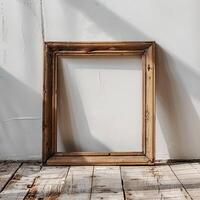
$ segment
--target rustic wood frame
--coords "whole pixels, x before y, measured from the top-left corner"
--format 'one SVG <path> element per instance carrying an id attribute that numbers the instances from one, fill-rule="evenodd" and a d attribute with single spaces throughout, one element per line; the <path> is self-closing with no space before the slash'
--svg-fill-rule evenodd
<path id="1" fill-rule="evenodd" d="M 44 42 L 44 76 L 43 99 L 43 147 L 42 158 L 43 164 L 50 165 L 137 165 L 154 164 L 155 147 L 155 46 L 155 42 L 135 42 L 132 41 L 128 42 Z M 143 82 L 142 80 L 143 96 L 143 100 L 142 133 L 143 137 L 142 146 L 142 152 L 123 152 L 119 153 L 115 152 L 102 153 L 94 152 L 57 153 L 57 133 L 56 135 L 57 128 L 57 90 L 58 58 L 63 56 L 77 57 L 100 56 L 140 56 L 142 60 Z"/>

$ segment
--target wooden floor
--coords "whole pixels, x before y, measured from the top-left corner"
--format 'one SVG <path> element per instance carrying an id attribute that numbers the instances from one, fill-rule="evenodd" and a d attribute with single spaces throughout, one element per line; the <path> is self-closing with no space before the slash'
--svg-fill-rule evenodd
<path id="1" fill-rule="evenodd" d="M 15 199 L 19 200 L 24 199 L 46 199 L 51 200 L 55 199 L 70 200 L 99 200 L 103 199 L 116 200 L 121 200 L 125 199 L 130 200 L 136 199 L 138 200 L 177 199 L 175 200 L 190 199 L 200 200 L 200 163 L 188 163 L 153 166 L 125 166 L 121 167 L 117 166 L 94 166 L 58 167 L 43 167 L 38 163 L 10 163 L 2 162 L 0 165 L 0 199 L 7 200 L 11 200 Z"/>

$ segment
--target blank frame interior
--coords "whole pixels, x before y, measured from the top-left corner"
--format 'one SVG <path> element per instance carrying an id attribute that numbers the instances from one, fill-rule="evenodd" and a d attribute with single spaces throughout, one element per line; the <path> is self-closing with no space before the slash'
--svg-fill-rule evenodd
<path id="1" fill-rule="evenodd" d="M 43 164 L 48 165 L 126 165 L 153 164 L 155 156 L 155 46 L 155 42 L 148 41 L 140 42 L 129 41 L 125 42 L 44 42 L 44 76 L 43 99 L 43 141 L 42 156 Z"/>
<path id="2" fill-rule="evenodd" d="M 142 152 L 142 72 L 141 57 L 118 57 L 114 58 L 110 57 L 102 58 L 60 58 L 58 62 L 58 111 L 57 134 L 58 138 L 57 149 L 58 152 Z"/>

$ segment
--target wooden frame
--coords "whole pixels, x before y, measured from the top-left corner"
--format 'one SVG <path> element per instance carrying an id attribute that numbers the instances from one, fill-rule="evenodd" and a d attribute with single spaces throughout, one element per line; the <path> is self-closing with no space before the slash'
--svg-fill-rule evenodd
<path id="1" fill-rule="evenodd" d="M 44 76 L 43 99 L 43 147 L 42 158 L 43 164 L 50 165 L 131 165 L 154 164 L 155 145 L 155 72 L 155 42 L 134 42 L 129 42 L 45 42 L 44 47 Z M 105 153 L 85 152 L 67 153 L 57 153 L 57 133 L 56 135 L 57 127 L 57 74 L 58 58 L 64 56 L 77 57 L 100 56 L 140 56 L 142 60 L 143 82 L 142 80 L 143 96 L 143 122 L 142 133 L 143 137 L 142 148 L 142 152 L 136 152 L 128 153 L 124 152 L 118 153 L 111 152 Z"/>

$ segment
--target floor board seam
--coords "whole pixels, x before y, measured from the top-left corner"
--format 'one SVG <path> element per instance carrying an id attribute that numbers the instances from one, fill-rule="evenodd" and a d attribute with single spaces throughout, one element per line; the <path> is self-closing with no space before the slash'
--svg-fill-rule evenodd
<path id="1" fill-rule="evenodd" d="M 121 183 L 122 189 L 124 200 L 126 200 L 126 195 L 124 186 L 124 182 L 121 169 L 121 166 L 119 166 L 120 173 Z"/>
<path id="2" fill-rule="evenodd" d="M 93 167 L 91 181 L 91 188 L 90 193 L 89 200 L 91 200 L 93 188 L 93 184 L 94 174 L 94 165 Z"/>
<path id="3" fill-rule="evenodd" d="M 64 193 L 65 188 L 67 181 L 67 177 L 68 179 L 69 172 L 71 168 L 71 166 L 68 166 L 68 169 L 65 177 L 63 186 L 60 192 L 60 193 L 59 197 L 62 193 Z"/>
<path id="4" fill-rule="evenodd" d="M 32 184 L 31 185 L 24 198 L 24 200 L 25 200 L 29 197 L 31 189 L 33 188 L 36 181 L 39 177 L 39 176 L 36 176 L 33 180 Z M 40 165 L 40 169 L 38 175 L 39 175 L 40 172 L 42 168 L 42 165 Z"/>
<path id="5" fill-rule="evenodd" d="M 3 191 L 9 183 L 13 178 L 19 169 L 20 169 L 23 164 L 22 162 L 13 173 L 9 179 L 7 181 L 0 191 L 0 193 L 3 192 Z"/>
<path id="6" fill-rule="evenodd" d="M 175 176 L 185 191 L 190 198 L 192 200 L 193 200 L 193 199 L 189 193 L 184 185 L 180 180 L 172 168 L 170 164 L 168 165 Z"/>
<path id="7" fill-rule="evenodd" d="M 182 195 L 181 198 L 184 198 L 193 200 L 194 198 L 192 193 L 190 193 L 190 189 L 187 185 L 187 181 L 186 184 L 177 173 L 176 168 L 173 168 L 173 165 L 167 164 L 173 174 L 179 183 L 177 187 L 177 188 Z M 125 200 L 130 198 L 129 196 L 129 192 L 126 187 L 128 186 L 126 181 L 126 177 L 124 175 L 126 167 L 118 166 L 117 170 L 119 170 L 119 181 L 121 181 L 117 183 L 122 185 L 121 186 L 119 185 L 116 187 L 120 187 L 120 198 Z M 2 191 L 7 191 L 8 186 L 11 182 L 11 181 L 15 179 L 15 176 L 18 176 L 19 173 L 23 173 L 24 169 L 25 162 L 19 162 L 17 166 L 16 164 L 14 169 L 13 167 L 12 170 L 8 177 L 4 183 L 0 193 L 3 194 L 5 193 Z M 95 174 L 98 168 L 96 168 L 93 165 L 91 169 L 90 167 L 90 175 L 91 177 L 89 182 L 88 180 L 88 192 L 87 199 L 90 200 L 96 198 L 96 190 L 95 186 L 96 181 Z M 35 183 L 37 180 L 38 176 L 33 179 L 34 180 L 31 179 L 30 183 L 27 187 L 28 191 L 24 195 L 24 200 L 29 198 L 29 196 L 28 196 L 31 192 L 31 188 L 34 187 Z M 65 176 L 64 181 L 64 185 L 61 189 L 61 191 L 59 195 L 65 192 L 65 185 L 67 178 L 69 175 L 71 168 L 71 166 L 65 166 L 69 168 L 65 171 Z M 165 188 L 166 187 L 161 187 L 163 183 L 158 180 L 160 179 L 157 180 L 158 186 L 158 190 L 161 195 L 160 198 L 164 200 L 165 192 L 164 195 L 162 193 Z M 197 169 L 199 165 L 192 165 L 192 164 L 188 162 L 189 165 L 191 165 L 191 169 L 190 173 L 196 173 L 193 169 L 197 171 L 197 173 L 200 173 Z M 157 176 L 159 176 L 160 175 L 156 172 L 160 170 L 158 169 L 160 168 L 156 169 L 155 167 L 155 171 L 153 174 Z M 43 168 L 41 165 L 38 169 L 39 173 Z M 107 185 L 104 192 L 107 193 L 106 189 L 110 187 L 111 186 Z M 174 187 L 172 182 L 172 184 L 173 188 L 169 188 L 172 192 Z M 107 179 L 107 177 L 105 177 L 105 182 Z M 101 171 L 102 174 L 105 171 Z M 162 171 L 162 166 L 161 168 L 161 173 Z M 137 173 L 137 170 L 134 172 Z M 177 193 L 177 195 L 181 195 L 179 194 Z M 176 164 L 179 165 L 179 163 Z M 133 180 L 132 179 L 131 184 Z M 79 183 L 82 184 L 82 182 Z M 77 177 L 76 178 L 79 180 Z"/>

